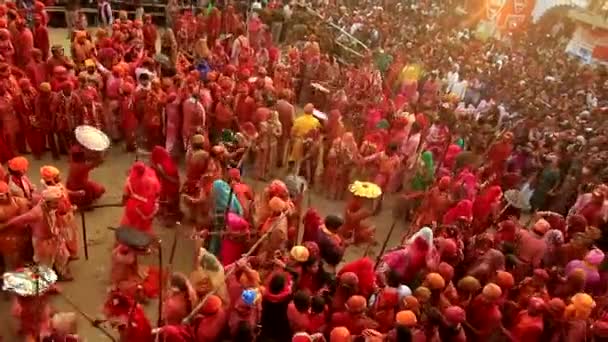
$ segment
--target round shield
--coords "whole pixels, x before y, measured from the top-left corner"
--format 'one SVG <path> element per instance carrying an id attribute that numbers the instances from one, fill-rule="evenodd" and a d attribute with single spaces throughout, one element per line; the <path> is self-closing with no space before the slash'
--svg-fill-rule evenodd
<path id="1" fill-rule="evenodd" d="M 100 152 L 107 150 L 110 146 L 110 140 L 106 134 L 100 130 L 92 126 L 86 125 L 83 125 L 76 127 L 74 132 L 76 139 L 81 145 L 90 150 Z"/>
<path id="2" fill-rule="evenodd" d="M 153 241 L 151 236 L 137 229 L 131 227 L 125 226 L 121 226 L 116 229 L 115 234 L 116 240 L 120 243 L 139 251 L 146 251 Z"/>
<path id="3" fill-rule="evenodd" d="M 13 293 L 20 296 L 37 296 L 45 293 L 57 282 L 58 278 L 55 272 L 50 267 L 40 265 L 37 266 L 20 269 L 14 272 L 8 272 L 3 274 L 3 290 Z"/>
<path id="4" fill-rule="evenodd" d="M 352 194 L 356 196 L 370 199 L 374 199 L 380 197 L 382 193 L 381 189 L 376 183 L 369 182 L 356 181 L 349 186 L 349 190 Z"/>

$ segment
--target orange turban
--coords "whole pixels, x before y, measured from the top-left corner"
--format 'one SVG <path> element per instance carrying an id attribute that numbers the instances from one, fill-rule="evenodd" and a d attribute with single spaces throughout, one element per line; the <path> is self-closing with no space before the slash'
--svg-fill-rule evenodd
<path id="1" fill-rule="evenodd" d="M 50 93 L 51 91 L 51 87 L 50 83 L 46 82 L 44 82 L 40 84 L 39 89 L 42 92 L 46 93 Z"/>
<path id="2" fill-rule="evenodd" d="M 57 168 L 53 166 L 47 165 L 48 166 L 44 166 L 40 169 L 40 173 L 42 178 L 45 182 L 56 180 L 55 179 L 59 176 L 60 172 Z"/>
<path id="3" fill-rule="evenodd" d="M 358 313 L 365 311 L 367 304 L 365 297 L 358 295 L 354 295 L 349 298 L 346 303 L 346 306 L 349 312 L 353 312 Z"/>
<path id="4" fill-rule="evenodd" d="M 396 324 L 401 326 L 412 327 L 416 325 L 417 323 L 417 318 L 413 311 L 408 310 L 404 310 L 399 312 L 398 312 L 396 316 Z"/>
<path id="5" fill-rule="evenodd" d="M 441 275 L 437 273 L 430 273 L 426 276 L 425 281 L 425 285 L 431 290 L 440 290 L 444 288 L 445 286 L 445 281 Z"/>
<path id="6" fill-rule="evenodd" d="M 222 305 L 222 301 L 221 300 L 218 296 L 214 295 L 210 295 L 206 300 L 201 310 L 202 313 L 205 314 L 209 315 L 217 313 L 220 309 Z"/>
<path id="7" fill-rule="evenodd" d="M 413 311 L 414 310 L 418 310 L 420 306 L 419 302 L 417 298 L 411 295 L 407 296 L 405 296 L 403 300 L 405 305 L 405 308 Z"/>
<path id="8" fill-rule="evenodd" d="M 497 271 L 495 282 L 495 283 L 503 289 L 511 289 L 514 285 L 514 279 L 511 273 L 504 271 Z"/>
<path id="9" fill-rule="evenodd" d="M 309 258 L 310 253 L 306 247 L 299 245 L 292 247 L 291 252 L 290 250 L 290 255 L 295 261 L 300 262 L 306 262 Z"/>
<path id="10" fill-rule="evenodd" d="M 334 328 L 333 328 L 330 334 L 330 342 L 350 342 L 351 340 L 351 335 L 349 331 L 346 327 L 336 327 Z"/>
<path id="11" fill-rule="evenodd" d="M 15 157 L 8 161 L 8 165 L 9 169 L 17 172 L 21 172 L 23 173 L 27 172 L 28 166 L 29 168 L 29 164 L 28 160 L 24 157 L 20 156 L 16 157 Z"/>
<path id="12" fill-rule="evenodd" d="M 489 283 L 483 287 L 482 293 L 483 297 L 491 301 L 497 300 L 502 295 L 502 291 L 499 286 L 493 283 Z"/>

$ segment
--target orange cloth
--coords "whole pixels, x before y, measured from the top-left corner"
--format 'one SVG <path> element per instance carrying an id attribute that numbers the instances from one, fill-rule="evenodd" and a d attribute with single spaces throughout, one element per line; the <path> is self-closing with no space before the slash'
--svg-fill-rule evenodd
<path id="1" fill-rule="evenodd" d="M 19 156 L 11 159 L 8 163 L 9 169 L 10 169 L 14 171 L 25 173 L 29 167 L 29 163 L 27 159 L 21 156 Z"/>

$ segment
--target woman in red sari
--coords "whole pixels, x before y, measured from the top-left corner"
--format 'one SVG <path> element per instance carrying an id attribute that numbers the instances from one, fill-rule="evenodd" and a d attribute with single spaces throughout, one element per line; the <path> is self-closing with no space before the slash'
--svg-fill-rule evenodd
<path id="1" fill-rule="evenodd" d="M 491 186 L 485 190 L 480 195 L 475 198 L 473 205 L 473 215 L 474 219 L 473 224 L 474 233 L 479 233 L 484 231 L 492 224 L 493 214 L 501 203 L 502 193 L 501 187 L 497 185 Z"/>
<path id="2" fill-rule="evenodd" d="M 225 235 L 223 235 L 222 240 L 220 254 L 221 261 L 224 266 L 231 264 L 239 260 L 246 251 L 247 247 L 247 241 L 249 240 L 250 226 L 248 222 L 242 217 L 230 211 L 227 216 L 227 221 L 226 226 L 227 230 Z"/>
<path id="3" fill-rule="evenodd" d="M 151 164 L 161 185 L 160 200 L 160 213 L 164 221 L 166 226 L 172 226 L 176 221 L 181 219 L 180 202 L 180 180 L 178 167 L 166 149 L 160 146 L 155 146 L 152 151 L 151 156 Z"/>
<path id="4" fill-rule="evenodd" d="M 161 185 L 153 169 L 149 168 L 142 162 L 136 162 L 131 168 L 124 190 L 124 196 L 125 207 L 121 223 L 121 225 L 129 226 L 140 230 L 144 232 L 152 234 L 152 222 L 158 210 L 158 200 L 161 189 Z"/>

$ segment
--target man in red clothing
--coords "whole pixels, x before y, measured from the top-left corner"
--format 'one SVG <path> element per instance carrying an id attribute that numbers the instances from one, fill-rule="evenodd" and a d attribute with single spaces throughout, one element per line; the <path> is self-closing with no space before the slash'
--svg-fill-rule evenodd
<path id="1" fill-rule="evenodd" d="M 43 60 L 47 60 L 49 56 L 50 43 L 49 38 L 49 34 L 43 17 L 37 14 L 34 17 L 35 24 L 33 34 L 33 39 L 34 47 L 41 50 Z"/>
<path id="2" fill-rule="evenodd" d="M 147 14 L 144 17 L 143 36 L 144 48 L 148 53 L 150 55 L 154 55 L 156 52 L 156 42 L 158 35 L 156 27 L 152 21 L 151 15 Z"/>

